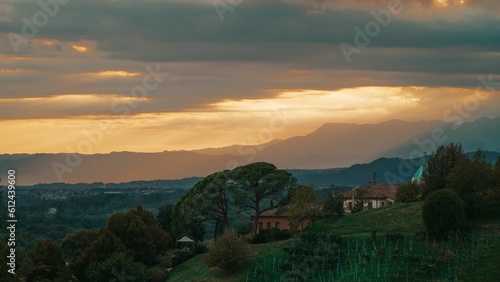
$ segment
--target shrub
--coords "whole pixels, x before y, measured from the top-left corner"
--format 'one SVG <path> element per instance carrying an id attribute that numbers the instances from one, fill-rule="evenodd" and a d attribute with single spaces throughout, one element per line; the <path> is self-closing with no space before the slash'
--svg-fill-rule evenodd
<path id="1" fill-rule="evenodd" d="M 158 267 L 154 267 L 148 270 L 149 274 L 149 281 L 152 282 L 164 282 L 167 276 L 167 272 L 165 268 Z"/>
<path id="2" fill-rule="evenodd" d="M 173 266 L 173 256 L 174 252 L 173 251 L 169 251 L 164 255 L 159 258 L 159 265 L 164 268 L 172 268 Z"/>
<path id="3" fill-rule="evenodd" d="M 392 232 L 387 233 L 386 236 L 387 241 L 392 242 L 394 242 L 402 240 L 404 237 L 402 233 L 396 232 L 390 231 Z"/>
<path id="4" fill-rule="evenodd" d="M 261 230 L 260 233 L 255 235 L 252 240 L 252 244 L 259 244 L 266 243 L 269 236 L 269 232 L 264 231 L 266 230 Z"/>
<path id="5" fill-rule="evenodd" d="M 419 201 L 422 193 L 422 188 L 419 184 L 415 183 L 407 183 L 400 186 L 396 193 L 396 201 L 406 203 L 415 202 Z"/>
<path id="6" fill-rule="evenodd" d="M 217 267 L 227 273 L 231 273 L 238 269 L 244 263 L 250 260 L 250 250 L 247 242 L 242 238 L 240 238 L 236 232 L 230 229 L 226 229 L 223 234 L 215 240 L 209 248 L 208 254 L 205 258 L 205 263 L 210 267 Z"/>
<path id="7" fill-rule="evenodd" d="M 282 230 L 275 228 L 271 228 L 273 229 L 265 230 L 261 230 L 259 234 L 257 234 L 252 238 L 251 243 L 254 244 L 258 244 L 277 241 L 286 240 L 291 238 L 292 237 L 292 233 L 287 229 L 282 229 Z"/>
<path id="8" fill-rule="evenodd" d="M 174 267 L 188 260 L 194 256 L 193 252 L 192 251 L 183 249 L 184 250 L 177 250 L 173 251 L 172 262 L 172 266 Z"/>
<path id="9" fill-rule="evenodd" d="M 250 244 L 252 244 L 253 243 L 254 235 L 253 236 L 250 232 L 250 234 L 240 235 L 241 238 L 246 239 L 244 240 Z"/>
<path id="10" fill-rule="evenodd" d="M 288 239 L 292 237 L 292 235 L 290 231 L 286 229 L 281 230 L 276 228 L 272 228 L 274 229 L 270 229 L 268 235 L 268 241 L 277 241 L 284 240 Z"/>
<path id="11" fill-rule="evenodd" d="M 195 255 L 205 253 L 209 250 L 208 249 L 206 245 L 202 243 L 198 243 L 194 246 L 193 250 L 193 254 Z"/>
<path id="12" fill-rule="evenodd" d="M 439 238 L 446 238 L 449 232 L 460 228 L 464 221 L 465 217 L 465 210 L 463 202 L 455 191 L 448 189 L 443 189 L 431 193 L 427 198 L 422 209 L 422 218 L 429 236 Z"/>

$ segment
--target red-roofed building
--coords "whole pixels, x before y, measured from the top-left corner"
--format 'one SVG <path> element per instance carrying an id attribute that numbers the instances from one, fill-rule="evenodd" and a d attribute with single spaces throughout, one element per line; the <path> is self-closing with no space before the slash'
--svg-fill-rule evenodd
<path id="1" fill-rule="evenodd" d="M 396 200 L 396 193 L 400 186 L 399 184 L 379 184 L 375 182 L 375 175 L 372 180 L 369 184 L 357 187 L 352 190 L 345 192 L 341 194 L 344 200 L 344 208 L 347 213 L 351 213 L 357 201 L 363 199 L 363 210 L 364 210 L 382 207 L 393 204 Z"/>
<path id="2" fill-rule="evenodd" d="M 263 212 L 260 216 L 257 230 L 257 234 L 259 234 L 261 230 L 270 230 L 272 229 L 287 230 L 291 231 L 290 221 L 287 216 L 288 206 L 276 208 Z M 305 219 L 300 224 L 297 228 L 298 232 L 304 228 L 309 224 L 309 220 Z"/>

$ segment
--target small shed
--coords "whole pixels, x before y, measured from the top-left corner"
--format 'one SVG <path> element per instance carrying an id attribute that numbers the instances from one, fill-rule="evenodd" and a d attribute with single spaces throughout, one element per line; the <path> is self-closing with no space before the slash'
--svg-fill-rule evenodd
<path id="1" fill-rule="evenodd" d="M 195 241 L 191 238 L 188 236 L 184 236 L 177 238 L 176 243 L 176 247 L 177 249 L 182 248 L 190 248 L 191 246 L 191 250 L 194 247 L 195 243 Z"/>

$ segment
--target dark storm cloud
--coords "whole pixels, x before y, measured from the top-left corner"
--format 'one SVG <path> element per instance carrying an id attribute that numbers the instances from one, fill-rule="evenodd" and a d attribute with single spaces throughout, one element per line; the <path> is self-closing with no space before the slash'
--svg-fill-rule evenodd
<path id="1" fill-rule="evenodd" d="M 78 1 L 74 0 L 60 7 L 60 12 L 52 19 L 46 27 L 41 28 L 38 37 L 70 41 L 84 39 L 97 41 L 99 50 L 112 52 L 110 56 L 140 60 L 163 61 L 202 60 L 269 60 L 310 59 L 310 53 L 303 45 L 299 45 L 303 52 L 302 56 L 296 56 L 297 52 L 282 50 L 287 47 L 279 44 L 298 44 L 322 44 L 334 46 L 342 42 L 352 42 L 355 34 L 353 28 L 357 26 L 363 29 L 367 22 L 374 20 L 369 9 L 351 8 L 339 10 L 326 10 L 321 13 L 308 13 L 307 7 L 281 2 L 244 2 L 231 12 L 225 12 L 225 21 L 220 21 L 211 4 L 194 4 L 187 2 L 153 2 L 147 3 L 136 1 Z M 398 15 L 394 15 L 388 27 L 384 28 L 377 37 L 372 40 L 370 47 L 415 48 L 447 48 L 467 46 L 475 50 L 494 50 L 500 48 L 500 36 L 495 36 L 500 30 L 500 21 L 493 14 L 479 14 L 465 15 L 460 19 L 451 20 L 438 18 L 430 21 L 422 21 L 404 18 L 404 11 Z M 41 8 L 34 2 L 21 2 L 15 4 L 9 22 L 4 21 L 0 23 L 0 32 L 19 32 L 23 24 L 21 17 L 29 17 Z M 384 9 L 387 1 L 372 1 L 380 4 L 380 9 Z M 260 44 L 264 44 L 262 50 L 254 47 Z"/>
<path id="2" fill-rule="evenodd" d="M 224 13 L 224 21 L 221 21 L 211 2 L 177 1 L 122 1 L 72 0 L 67 4 L 59 5 L 59 11 L 44 27 L 40 27 L 34 40 L 57 40 L 53 46 L 45 47 L 31 43 L 24 45 L 19 54 L 28 60 L 0 62 L 0 68 L 25 70 L 0 75 L 0 98 L 47 96 L 61 94 L 110 94 L 129 95 L 131 89 L 141 81 L 142 75 L 128 79 L 106 78 L 89 78 L 81 73 L 112 69 L 144 72 L 144 65 L 162 64 L 162 69 L 173 73 L 165 82 L 149 94 L 153 102 L 143 102 L 137 112 L 157 112 L 204 108 L 223 99 L 268 98 L 276 94 L 268 89 L 323 89 L 328 90 L 364 86 L 431 86 L 476 87 L 478 74 L 500 74 L 500 35 L 500 20 L 497 14 L 499 4 L 495 1 L 466 1 L 465 8 L 450 17 L 432 1 L 402 1 L 404 9 L 401 13 L 392 15 L 390 23 L 380 31 L 360 53 L 353 55 L 351 63 L 347 62 L 339 46 L 343 42 L 354 45 L 355 27 L 364 30 L 367 23 L 375 20 L 371 12 L 386 9 L 388 0 L 356 1 L 342 0 L 309 1 L 301 0 L 267 1 L 244 1 L 233 10 Z M 15 55 L 6 36 L 8 32 L 21 33 L 23 26 L 23 17 L 31 21 L 34 14 L 42 10 L 36 1 L 16 1 L 0 10 L 0 54 Z M 64 46 L 81 40 L 96 42 L 91 54 L 77 54 Z M 79 114 L 109 113 L 109 105 L 90 110 L 78 109 Z M 293 69 L 312 71 L 305 79 L 298 79 L 286 71 Z M 452 7 L 458 7 L 458 1 L 448 1 Z M 62 111 L 60 115 L 70 115 L 72 111 Z"/>

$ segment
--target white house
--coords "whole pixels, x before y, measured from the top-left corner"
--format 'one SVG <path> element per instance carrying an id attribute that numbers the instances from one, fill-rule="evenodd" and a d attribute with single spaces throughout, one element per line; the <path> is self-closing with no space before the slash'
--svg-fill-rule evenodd
<path id="1" fill-rule="evenodd" d="M 361 198 L 363 199 L 363 210 L 376 208 L 383 207 L 388 205 L 392 205 L 396 200 L 396 193 L 400 185 L 398 184 L 378 184 L 373 182 L 366 185 L 356 187 L 352 190 L 341 193 L 344 200 L 344 208 L 347 213 L 351 213 L 354 207 L 357 200 Z"/>

